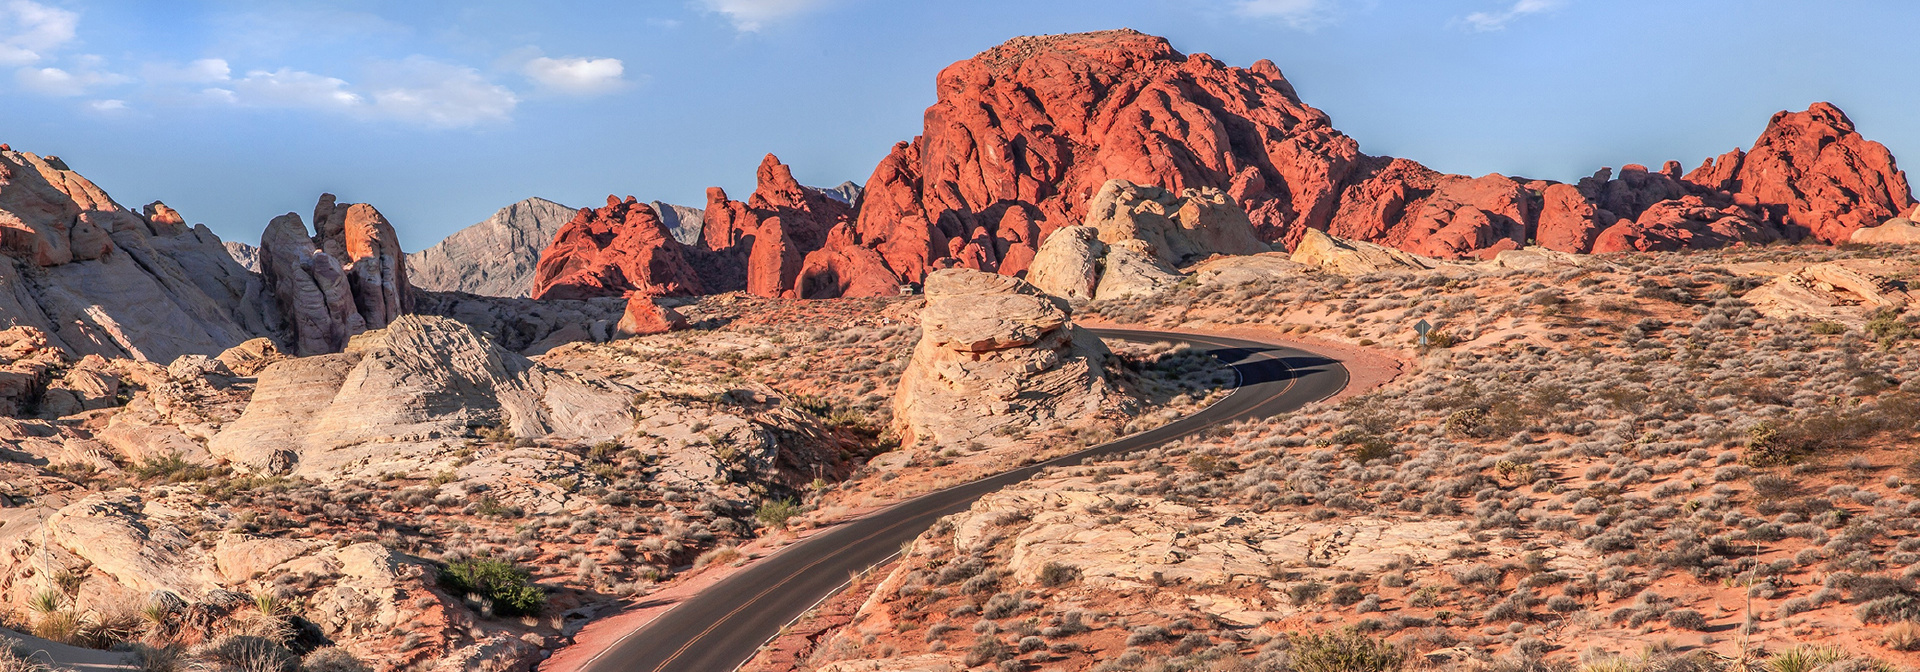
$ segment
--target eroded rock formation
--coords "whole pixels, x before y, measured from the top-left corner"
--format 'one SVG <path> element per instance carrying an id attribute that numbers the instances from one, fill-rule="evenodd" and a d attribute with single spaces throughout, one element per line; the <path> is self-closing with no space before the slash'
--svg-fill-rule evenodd
<path id="1" fill-rule="evenodd" d="M 1084 225 L 1060 229 L 1042 243 L 1027 268 L 1027 280 L 1045 292 L 1071 299 L 1107 299 L 1149 294 L 1175 283 L 1182 277 L 1176 267 L 1220 255 L 1252 255 L 1271 251 L 1255 234 L 1245 212 L 1226 195 L 1215 188 L 1189 189 L 1179 195 L 1159 187 L 1138 185 L 1119 179 L 1107 181 L 1091 201 Z"/>
<path id="2" fill-rule="evenodd" d="M 1231 67 L 1205 54 L 1181 54 L 1162 38 L 1123 30 L 1015 39 L 942 70 L 921 136 L 896 145 L 875 169 L 858 199 L 843 199 L 799 186 L 771 156 L 762 164 L 755 196 L 744 204 L 711 190 L 700 247 L 731 252 L 701 269 L 707 292 L 741 288 L 766 297 L 879 296 L 920 281 L 935 269 L 959 267 L 1018 276 L 1032 271 L 1038 251 L 1053 233 L 1085 221 L 1109 179 L 1161 186 L 1174 193 L 1205 188 L 1242 207 L 1258 240 L 1292 250 L 1310 230 L 1439 259 L 1485 258 L 1534 245 L 1569 253 L 1669 250 L 1805 239 L 1837 242 L 1914 204 L 1908 183 L 1884 147 L 1862 137 L 1842 112 L 1827 103 L 1776 115 L 1751 150 L 1732 152 L 1685 175 L 1676 161 L 1655 170 L 1636 165 L 1605 169 L 1572 185 L 1492 174 L 1478 177 L 1442 174 L 1408 159 L 1368 156 L 1322 112 L 1304 104 L 1274 63 L 1262 60 L 1246 68 Z"/>
<path id="3" fill-rule="evenodd" d="M 231 259 L 218 237 L 204 226 L 187 227 L 178 212 L 156 201 L 137 214 L 117 204 L 105 192 L 57 158 L 0 149 L 0 269 L 0 327 L 29 326 L 45 334 L 51 346 L 74 354 L 168 362 L 185 353 L 213 355 L 232 345 L 271 331 L 262 310 L 260 280 Z"/>
<path id="4" fill-rule="evenodd" d="M 324 194 L 315 209 L 316 235 L 310 235 L 297 213 L 290 213 L 274 218 L 263 233 L 259 253 L 261 273 L 271 300 L 266 314 L 280 326 L 294 353 L 302 356 L 337 352 L 346 346 L 347 339 L 368 329 L 378 329 L 413 311 L 413 294 L 394 228 L 376 209 L 366 204 L 337 204 L 332 194 Z"/>
<path id="5" fill-rule="evenodd" d="M 1041 427 L 1067 419 L 1094 417 L 1117 399 L 1117 392 L 1107 381 L 1103 368 L 1107 350 L 1098 338 L 1072 325 L 1066 303 L 1019 279 L 967 269 L 946 269 L 929 274 L 926 284 L 926 306 L 921 315 L 923 334 L 902 377 L 895 401 L 895 418 L 910 444 L 919 440 L 946 447 L 972 441 L 990 445 L 1007 441 L 992 431 L 1003 426 Z"/>

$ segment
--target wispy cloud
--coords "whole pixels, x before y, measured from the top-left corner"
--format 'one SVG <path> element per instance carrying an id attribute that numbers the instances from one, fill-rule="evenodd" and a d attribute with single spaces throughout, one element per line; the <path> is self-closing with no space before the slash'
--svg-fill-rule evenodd
<path id="1" fill-rule="evenodd" d="M 1329 23 L 1335 14 L 1332 0 L 1235 0 L 1232 10 L 1237 14 L 1249 18 L 1278 21 L 1296 29 L 1309 30 Z"/>
<path id="2" fill-rule="evenodd" d="M 509 121 L 520 99 L 508 88 L 494 83 L 472 68 L 417 56 L 397 62 L 380 64 L 373 70 L 379 73 L 370 86 L 358 87 L 341 78 L 288 68 L 250 71 L 238 79 L 226 76 L 226 63 L 213 59 L 195 62 L 198 71 L 214 78 L 198 97 L 202 102 L 243 107 L 301 109 L 340 114 L 368 120 L 394 120 L 441 128 L 460 128 Z"/>
<path id="3" fill-rule="evenodd" d="M 23 67 L 16 71 L 16 81 L 24 89 L 45 95 L 59 97 L 69 97 L 85 95 L 93 89 L 132 82 L 132 78 L 103 70 L 104 60 L 97 56 L 83 55 L 72 59 L 68 67 Z"/>
<path id="4" fill-rule="evenodd" d="M 353 110 L 365 104 L 366 98 L 349 90 L 346 80 L 283 67 L 276 70 L 255 70 L 247 72 L 243 77 L 229 81 L 219 81 L 225 86 L 215 86 L 204 90 L 211 100 L 222 101 L 245 106 L 299 108 L 342 111 Z"/>
<path id="5" fill-rule="evenodd" d="M 542 56 L 528 60 L 521 68 L 521 72 L 541 89 L 571 95 L 597 95 L 618 89 L 628 84 L 624 77 L 625 69 L 622 61 L 615 58 L 553 58 Z"/>
<path id="6" fill-rule="evenodd" d="M 379 70 L 382 74 L 372 93 L 372 113 L 377 116 L 444 128 L 459 128 L 509 121 L 520 99 L 510 89 L 490 81 L 474 68 L 415 56 Z"/>
<path id="7" fill-rule="evenodd" d="M 1537 14 L 1557 9 L 1565 4 L 1565 0 L 1517 0 L 1512 5 L 1504 10 L 1495 12 L 1477 12 L 1469 14 L 1462 19 L 1463 23 L 1472 30 L 1479 32 L 1486 32 L 1503 30 L 1513 21 L 1528 15 Z"/>
<path id="8" fill-rule="evenodd" d="M 25 65 L 40 62 L 50 52 L 73 40 L 79 18 L 77 13 L 26 0 L 11 0 L 0 5 L 0 65 Z"/>
<path id="9" fill-rule="evenodd" d="M 725 15 L 739 31 L 757 32 L 778 21 L 790 18 L 824 7 L 834 0 L 699 0 L 699 4 L 709 11 Z"/>

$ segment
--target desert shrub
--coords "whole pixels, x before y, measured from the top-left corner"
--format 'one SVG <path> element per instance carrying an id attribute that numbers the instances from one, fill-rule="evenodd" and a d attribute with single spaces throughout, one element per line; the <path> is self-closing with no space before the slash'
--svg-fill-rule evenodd
<path id="1" fill-rule="evenodd" d="M 171 452 L 165 455 L 149 456 L 126 468 L 127 472 L 142 480 L 152 480 L 168 483 L 175 483 L 187 481 L 198 481 L 222 475 L 224 471 L 220 469 L 191 463 L 177 452 Z"/>
<path id="2" fill-rule="evenodd" d="M 1888 648 L 1898 651 L 1911 651 L 1920 650 L 1920 625 L 1910 621 L 1903 621 L 1892 625 L 1886 628 L 1881 635 L 1883 644 Z"/>
<path id="3" fill-rule="evenodd" d="M 1701 631 L 1707 628 L 1707 622 L 1703 615 L 1692 609 L 1676 609 L 1667 613 L 1666 620 L 1673 627 L 1685 630 Z"/>
<path id="4" fill-rule="evenodd" d="M 1048 562 L 1040 570 L 1038 576 L 1039 582 L 1042 586 L 1051 587 L 1056 587 L 1068 584 L 1078 580 L 1082 573 L 1075 567 L 1055 562 Z"/>
<path id="5" fill-rule="evenodd" d="M 1011 657 L 1014 653 L 1006 644 L 993 635 L 989 634 L 981 634 L 968 650 L 965 657 L 965 664 L 970 667 L 977 666 Z"/>
<path id="6" fill-rule="evenodd" d="M 801 512 L 801 506 L 796 502 L 790 499 L 776 500 L 770 499 L 763 502 L 755 512 L 755 518 L 770 527 L 778 529 L 784 529 L 789 521 Z"/>
<path id="7" fill-rule="evenodd" d="M 211 662 L 224 667 L 219 669 L 243 670 L 249 672 L 294 672 L 299 662 L 298 656 L 273 639 L 251 635 L 227 635 L 214 640 L 198 649 L 198 657 L 204 661 Z"/>
<path id="8" fill-rule="evenodd" d="M 439 585 L 455 595 L 469 595 L 478 597 L 483 605 L 483 611 L 490 608 L 491 613 L 502 616 L 516 616 L 537 614 L 545 605 L 547 597 L 543 589 L 531 583 L 530 573 L 525 569 L 507 561 L 488 559 L 474 559 L 454 562 L 440 572 Z"/>
<path id="9" fill-rule="evenodd" d="M 727 564 L 737 561 L 742 555 L 736 547 L 730 546 L 721 546 L 709 550 L 697 556 L 694 565 L 698 567 L 704 567 L 713 564 Z"/>
<path id="10" fill-rule="evenodd" d="M 982 615 L 987 618 L 994 619 L 1004 618 L 1013 614 L 1020 609 L 1020 601 L 1017 595 L 1006 592 L 1001 592 L 991 596 L 982 609 Z"/>
<path id="11" fill-rule="evenodd" d="M 1287 636 L 1291 649 L 1290 665 L 1297 672 L 1391 672 L 1399 669 L 1406 663 L 1406 653 L 1383 640 L 1370 637 L 1351 630 L 1335 633 L 1291 633 Z"/>
<path id="12" fill-rule="evenodd" d="M 1920 601 L 1907 594 L 1895 594 L 1868 600 L 1857 609 L 1856 614 L 1862 623 L 1869 624 L 1907 622 L 1920 620 Z"/>
<path id="13" fill-rule="evenodd" d="M 350 653 L 342 649 L 332 646 L 316 650 L 306 655 L 300 665 L 300 672 L 371 672 L 371 668 Z"/>
<path id="14" fill-rule="evenodd" d="M 1147 625 L 1134 628 L 1126 639 L 1126 645 L 1131 646 L 1163 642 L 1171 639 L 1171 634 L 1166 627 L 1155 625 Z"/>

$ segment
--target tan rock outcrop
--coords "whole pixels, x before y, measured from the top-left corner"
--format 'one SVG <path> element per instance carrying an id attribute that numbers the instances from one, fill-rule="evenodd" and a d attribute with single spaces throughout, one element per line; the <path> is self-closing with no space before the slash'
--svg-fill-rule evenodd
<path id="1" fill-rule="evenodd" d="M 1111 245 L 1128 240 L 1144 241 L 1153 255 L 1169 266 L 1176 266 L 1215 255 L 1248 255 L 1271 251 L 1269 246 L 1259 240 L 1245 212 L 1224 192 L 1216 188 L 1187 189 L 1177 194 L 1167 189 L 1115 179 L 1107 181 L 1089 202 L 1085 224 L 1099 230 L 1101 240 Z"/>
<path id="2" fill-rule="evenodd" d="M 1027 271 L 1027 280 L 1041 291 L 1074 301 L 1094 299 L 1102 263 L 1108 248 L 1099 238 L 1100 232 L 1091 226 L 1072 226 L 1059 229 L 1041 243 Z"/>
<path id="3" fill-rule="evenodd" d="M 617 435 L 633 425 L 626 413 L 628 393 L 557 372 L 497 346 L 469 326 L 440 317 L 405 316 L 386 329 L 357 336 L 343 352 L 283 361 L 264 368 L 247 411 L 208 442 L 213 455 L 260 473 L 290 473 L 319 478 L 385 469 L 410 470 L 451 450 L 480 427 L 500 427 L 519 437 L 559 435 L 602 439 Z"/>
<path id="4" fill-rule="evenodd" d="M 1164 189 L 1115 179 L 1107 181 L 1089 203 L 1085 224 L 1060 229 L 1043 241 L 1027 269 L 1028 280 L 1046 292 L 1073 300 L 1109 299 L 1153 294 L 1179 282 L 1183 276 L 1176 267 L 1220 255 L 1239 256 L 1269 252 L 1271 248 L 1258 239 L 1246 214 L 1226 193 L 1214 188 L 1188 189 L 1179 194 Z"/>
<path id="5" fill-rule="evenodd" d="M 0 149 L 0 269 L 0 327 L 28 326 L 43 330 L 55 346 L 77 355 L 95 354 L 167 362 L 185 353 L 214 354 L 226 347 L 268 331 L 260 304 L 260 281 L 230 258 L 217 236 L 203 226 L 187 227 L 179 213 L 158 202 L 149 205 L 145 216 L 120 207 L 105 192 L 56 158 Z"/>
<path id="6" fill-rule="evenodd" d="M 1231 286 L 1295 275 L 1306 269 L 1305 265 L 1293 261 L 1286 252 L 1273 252 L 1255 255 L 1219 257 L 1196 265 L 1191 269 L 1196 283 Z"/>
<path id="7" fill-rule="evenodd" d="M 323 194 L 315 209 L 315 234 L 311 236 L 297 214 L 289 212 L 270 221 L 258 250 L 261 273 L 270 297 L 269 316 L 298 356 L 338 352 L 352 335 L 386 326 L 400 316 L 414 311 L 413 291 L 407 279 L 405 260 L 392 225 L 370 204 L 336 204 L 333 194 Z"/>
<path id="8" fill-rule="evenodd" d="M 1384 271 L 1408 271 L 1438 268 L 1443 262 L 1396 249 L 1362 241 L 1337 238 L 1320 231 L 1310 229 L 1305 232 L 1290 258 L 1295 262 L 1345 275 L 1359 275 Z"/>
<path id="9" fill-rule="evenodd" d="M 1850 234 L 1849 242 L 1863 244 L 1911 244 L 1920 243 L 1920 226 L 1916 226 L 1911 216 L 1896 216 L 1877 226 L 1858 229 Z M 1916 207 L 1913 216 L 1920 216 L 1920 207 Z"/>
<path id="10" fill-rule="evenodd" d="M 1108 351 L 1099 339 L 1073 326 L 1065 300 L 1050 296 L 1022 280 L 968 269 L 946 269 L 929 274 L 926 284 L 926 305 L 921 314 L 923 332 L 901 381 L 895 400 L 895 419 L 909 440 L 949 445 L 976 440 L 987 444 L 1005 442 L 992 431 L 1006 425 L 1030 427 L 1096 415 L 1118 394 L 1104 377 L 1103 363 Z"/>
<path id="11" fill-rule="evenodd" d="M 1895 281 L 1836 263 L 1822 263 L 1810 265 L 1778 277 L 1741 297 L 1762 314 L 1779 319 L 1801 319 L 1827 321 L 1858 326 L 1864 324 L 1872 313 L 1883 308 L 1904 309 L 1911 301 L 1909 294 Z"/>

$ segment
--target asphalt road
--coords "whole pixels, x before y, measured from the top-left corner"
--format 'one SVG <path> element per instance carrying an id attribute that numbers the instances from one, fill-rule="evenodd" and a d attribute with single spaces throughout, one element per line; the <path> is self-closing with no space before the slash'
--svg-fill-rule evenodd
<path id="1" fill-rule="evenodd" d="M 1348 382 L 1348 372 L 1338 361 L 1306 351 L 1243 339 L 1115 329 L 1093 329 L 1104 339 L 1183 342 L 1205 350 L 1237 371 L 1239 383 L 1226 397 L 1197 413 L 1163 426 L 1068 455 L 911 499 L 788 546 L 708 588 L 631 633 L 587 663 L 586 672 L 729 672 L 741 665 L 780 630 L 821 601 L 842 589 L 851 575 L 887 561 L 941 517 L 967 509 L 978 497 L 1024 480 L 1046 467 L 1076 464 L 1087 457 L 1150 448 L 1221 424 L 1285 413 L 1338 393 Z"/>

